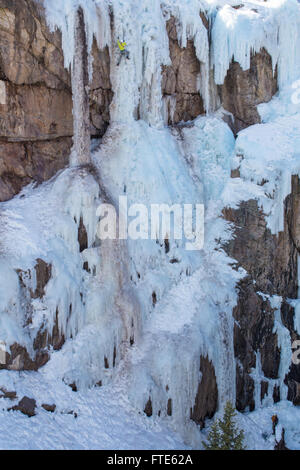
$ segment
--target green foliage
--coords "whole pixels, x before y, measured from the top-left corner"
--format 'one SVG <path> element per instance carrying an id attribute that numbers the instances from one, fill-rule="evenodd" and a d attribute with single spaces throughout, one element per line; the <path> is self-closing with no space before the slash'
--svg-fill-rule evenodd
<path id="1" fill-rule="evenodd" d="M 211 427 L 208 437 L 208 443 L 202 442 L 206 450 L 245 450 L 244 443 L 244 431 L 239 429 L 235 424 L 234 419 L 236 415 L 235 409 L 229 401 L 228 401 L 225 407 L 223 419 L 218 419 Z"/>

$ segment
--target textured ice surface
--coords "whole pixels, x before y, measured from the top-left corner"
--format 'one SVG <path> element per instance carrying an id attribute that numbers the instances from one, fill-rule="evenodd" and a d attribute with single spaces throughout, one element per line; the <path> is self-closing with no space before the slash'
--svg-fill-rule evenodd
<path id="1" fill-rule="evenodd" d="M 57 413 L 51 416 L 40 410 L 30 421 L 18 413 L 1 412 L 2 436 L 14 429 L 0 444 L 4 448 L 173 448 L 183 446 L 175 431 L 190 445 L 200 447 L 203 436 L 190 417 L 199 381 L 200 354 L 207 355 L 214 364 L 218 386 L 220 413 L 226 399 L 235 399 L 235 369 L 232 310 L 237 300 L 235 284 L 246 273 L 232 269 L 232 262 L 220 247 L 231 236 L 230 225 L 221 218 L 221 211 L 226 204 L 236 208 L 241 200 L 256 198 L 263 209 L 272 232 L 277 234 L 283 227 L 283 202 L 290 190 L 290 176 L 299 172 L 300 116 L 298 104 L 292 103 L 293 81 L 299 78 L 299 5 L 295 0 L 246 1 L 241 8 L 230 8 L 240 2 L 166 0 L 161 4 L 158 0 L 64 1 L 44 0 L 49 26 L 61 29 L 66 68 L 72 66 L 75 52 L 74 19 L 78 5 L 83 8 L 89 53 L 95 36 L 100 48 L 108 45 L 111 58 L 111 79 L 114 96 L 110 111 L 112 124 L 91 157 L 100 177 L 95 177 L 86 169 L 74 168 L 62 172 L 50 181 L 38 187 L 30 186 L 12 200 L 0 205 L 0 276 L 5 282 L 0 283 L 0 336 L 10 344 L 15 340 L 33 354 L 32 343 L 41 326 L 52 330 L 57 309 L 60 313 L 59 325 L 67 340 L 61 351 L 54 352 L 48 364 L 39 373 L 0 372 L 0 385 L 37 398 L 38 404 L 49 401 L 57 403 Z M 262 122 L 241 132 L 236 142 L 228 126 L 221 119 L 221 112 L 199 118 L 181 130 L 164 127 L 164 106 L 161 95 L 161 65 L 171 64 L 165 22 L 171 15 L 175 17 L 179 43 L 184 48 L 188 40 L 194 41 L 197 56 L 201 63 L 199 87 L 207 111 L 212 110 L 208 76 L 212 66 L 217 83 L 222 83 L 233 56 L 245 70 L 249 66 L 251 53 L 263 47 L 271 54 L 274 71 L 277 65 L 280 93 L 272 101 L 259 107 Z M 100 241 L 96 238 L 97 206 L 104 200 L 117 206 L 120 195 L 126 195 L 128 203 L 205 204 L 205 243 L 202 251 L 187 252 L 183 242 L 170 240 L 167 250 L 163 235 L 156 240 Z M 238 415 L 250 448 L 272 448 L 274 441 L 270 434 L 270 414 L 277 411 L 287 431 L 288 446 L 300 448 L 294 408 L 287 401 L 271 407 L 271 391 L 255 414 Z M 34 268 L 37 257 L 52 265 L 52 274 L 43 299 L 28 299 L 21 288 L 16 270 L 24 270 L 27 290 L 36 288 Z M 280 385 L 282 396 L 287 392 L 283 380 L 288 367 L 290 338 L 280 319 L 279 310 L 280 299 L 275 296 L 270 300 L 275 311 L 275 327 L 282 352 L 279 378 L 269 388 Z M 116 43 L 118 37 L 127 41 L 131 59 L 116 66 L 118 54 Z M 79 253 L 78 232 L 81 217 L 87 231 L 88 247 Z M 254 377 L 256 405 L 260 402 L 258 387 L 262 374 L 258 353 Z M 204 10 L 212 28 L 210 52 L 207 31 L 199 15 Z M 153 408 L 153 417 L 139 416 L 150 396 Z M 24 328 L 26 317 L 24 303 L 30 307 L 31 322 Z M 229 178 L 233 168 L 240 168 L 240 178 Z M 109 11 L 114 14 L 114 29 L 111 37 Z M 88 389 L 100 380 L 104 386 L 102 390 Z M 75 381 L 80 391 L 76 395 L 68 385 Z M 171 398 L 173 415 L 167 417 L 167 403 Z M 65 414 L 71 409 L 78 413 L 78 418 Z M 86 262 L 90 272 L 82 269 Z M 89 73 L 93 69 L 90 56 Z M 135 339 L 129 348 L 129 338 Z"/>

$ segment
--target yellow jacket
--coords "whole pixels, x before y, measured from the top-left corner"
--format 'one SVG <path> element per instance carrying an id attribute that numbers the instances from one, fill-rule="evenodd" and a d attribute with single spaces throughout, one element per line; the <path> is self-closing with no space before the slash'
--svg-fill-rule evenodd
<path id="1" fill-rule="evenodd" d="M 126 42 L 122 42 L 122 44 L 119 40 L 117 41 L 120 51 L 121 51 L 125 50 L 126 44 L 127 46 Z"/>

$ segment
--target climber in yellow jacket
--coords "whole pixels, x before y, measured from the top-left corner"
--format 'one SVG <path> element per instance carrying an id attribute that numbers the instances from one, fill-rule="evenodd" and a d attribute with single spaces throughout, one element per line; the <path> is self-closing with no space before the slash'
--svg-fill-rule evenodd
<path id="1" fill-rule="evenodd" d="M 117 64 L 117 66 L 119 66 L 122 59 L 122 57 L 126 57 L 124 58 L 129 59 L 129 52 L 126 48 L 127 44 L 125 41 L 122 42 L 118 39 L 117 43 L 120 51 L 120 55 Z"/>

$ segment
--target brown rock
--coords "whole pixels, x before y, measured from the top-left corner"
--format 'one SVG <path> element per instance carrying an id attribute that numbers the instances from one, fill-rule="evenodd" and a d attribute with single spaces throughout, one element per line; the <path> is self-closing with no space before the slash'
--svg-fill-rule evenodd
<path id="1" fill-rule="evenodd" d="M 15 391 L 7 391 L 3 386 L 2 388 L 1 386 L 0 391 L 3 394 L 0 397 L 3 398 L 11 400 L 15 400 L 17 397 L 17 395 Z"/>
<path id="2" fill-rule="evenodd" d="M 295 373 L 293 369 L 293 365 L 292 365 L 290 374 L 287 382 L 288 386 L 288 399 L 293 402 L 294 406 L 300 406 L 300 383 L 295 380 L 292 378 Z"/>
<path id="3" fill-rule="evenodd" d="M 51 277 L 52 267 L 52 265 L 47 263 L 41 259 L 37 259 L 37 263 L 35 267 L 36 273 L 36 283 L 37 283 L 35 292 L 32 295 L 33 298 L 42 298 L 45 294 L 45 288 Z"/>
<path id="4" fill-rule="evenodd" d="M 48 339 L 49 344 L 52 345 L 54 350 L 60 350 L 64 344 L 65 342 L 65 337 L 61 332 L 59 328 L 59 324 L 58 319 L 59 313 L 57 308 L 55 322 L 54 324 L 51 338 Z"/>
<path id="5" fill-rule="evenodd" d="M 191 412 L 191 419 L 201 426 L 202 429 L 205 425 L 205 418 L 212 418 L 216 411 L 218 403 L 218 392 L 215 371 L 214 367 L 211 361 L 206 357 L 201 356 L 200 363 L 200 370 L 202 374 L 201 382 L 199 384 L 197 394 L 195 400 L 195 404 Z"/>
<path id="6" fill-rule="evenodd" d="M 41 405 L 43 409 L 44 409 L 48 412 L 52 412 L 51 413 L 55 412 L 56 408 L 56 405 L 54 404 L 51 405 L 47 404 L 43 404 Z"/>
<path id="7" fill-rule="evenodd" d="M 26 185 L 32 181 L 42 182 L 50 178 L 67 165 L 72 142 L 73 129 L 72 96 L 70 74 L 64 67 L 64 60 L 61 42 L 61 35 L 59 31 L 51 32 L 46 24 L 44 8 L 41 3 L 30 0 L 19 0 L 15 2 L 8 0 L 0 0 L 0 202 L 10 199 Z M 96 137 L 102 137 L 109 123 L 109 107 L 112 97 L 110 78 L 110 60 L 108 50 L 99 51 L 95 43 L 93 48 L 94 66 L 90 97 L 91 133 Z"/>
<path id="8" fill-rule="evenodd" d="M 48 351 L 50 346 L 52 346 L 54 350 L 60 350 L 65 342 L 65 336 L 61 332 L 59 326 L 59 313 L 57 308 L 56 316 L 52 332 L 50 335 L 45 327 L 46 326 L 42 326 L 40 330 L 37 334 L 33 344 L 34 350 L 36 353 L 36 362 L 37 360 L 41 361 L 41 359 L 46 362 L 42 363 L 38 362 L 36 368 L 40 367 L 49 360 L 49 353 Z"/>
<path id="9" fill-rule="evenodd" d="M 70 384 L 69 383 L 69 387 L 73 390 L 71 391 L 76 392 L 78 391 L 77 386 L 75 382 L 74 382 Z"/>
<path id="10" fill-rule="evenodd" d="M 86 229 L 84 225 L 82 217 L 81 216 L 78 231 L 78 240 L 80 252 L 81 252 L 88 248 L 88 237 Z"/>
<path id="11" fill-rule="evenodd" d="M 204 113 L 203 102 L 198 90 L 198 80 L 200 72 L 200 63 L 197 58 L 193 41 L 188 41 L 186 48 L 180 48 L 177 38 L 175 19 L 172 17 L 167 23 L 167 30 L 169 38 L 171 66 L 163 67 L 162 80 L 162 90 L 163 96 L 172 96 L 176 101 L 174 116 L 169 113 L 169 124 L 175 124 L 181 121 L 187 121 L 195 119 L 199 115 Z"/>
<path id="12" fill-rule="evenodd" d="M 1 369 L 17 370 L 36 370 L 46 364 L 49 359 L 49 355 L 50 345 L 55 350 L 60 349 L 64 343 L 65 339 L 60 330 L 59 325 L 58 311 L 57 311 L 52 333 L 49 332 L 44 324 L 37 333 L 33 341 L 34 355 L 30 355 L 24 346 L 17 343 L 10 345 L 10 352 L 6 352 L 4 361 L 0 366 Z M 26 271 L 21 270 L 17 270 L 19 281 L 21 294 L 23 298 L 23 305 L 25 316 L 24 328 L 28 327 L 32 322 L 32 299 L 42 298 L 45 294 L 45 288 L 51 277 L 52 266 L 41 259 L 36 259 L 37 262 L 34 268 L 35 272 L 34 276 L 30 269 Z M 36 280 L 36 285 L 34 289 L 32 281 L 34 277 Z M 72 313 L 70 307 L 70 314 Z"/>
<path id="13" fill-rule="evenodd" d="M 6 104 L 0 104 L 0 135 L 2 139 L 5 138 L 9 141 L 28 141 L 56 139 L 60 137 L 68 137 L 73 136 L 72 97 L 69 90 L 54 89 L 49 88 L 42 84 L 17 86 L 11 82 L 5 82 L 6 92 Z"/>
<path id="14" fill-rule="evenodd" d="M 234 134 L 253 124 L 261 122 L 257 109 L 257 105 L 263 102 L 268 102 L 277 91 L 277 75 L 273 76 L 272 61 L 270 56 L 263 48 L 260 52 L 252 56 L 249 70 L 243 71 L 238 62 L 232 62 L 228 71 L 223 85 L 219 87 L 220 96 L 222 105 L 225 109 L 233 114 L 234 118 L 234 125 L 230 123 Z"/>
<path id="15" fill-rule="evenodd" d="M 144 413 L 149 417 L 151 417 L 153 413 L 152 406 L 152 402 L 150 396 L 149 399 L 146 404 L 145 406 Z"/>
<path id="16" fill-rule="evenodd" d="M 38 141 L 30 143 L 26 143 L 25 146 L 30 164 L 27 175 L 39 183 L 49 179 L 53 176 L 60 170 L 68 165 L 69 159 L 69 155 L 72 144 L 72 137 L 63 137 L 58 139 L 53 139 L 46 141 Z"/>
<path id="17" fill-rule="evenodd" d="M 239 297 L 237 306 L 234 310 L 233 314 L 236 321 L 234 332 L 234 339 L 235 355 L 242 363 L 247 373 L 250 373 L 252 368 L 256 366 L 255 352 L 260 352 L 262 369 L 265 377 L 277 380 L 280 361 L 280 352 L 277 345 L 277 336 L 273 333 L 274 319 L 274 315 L 268 301 L 264 301 L 256 292 L 251 281 L 246 277 L 239 285 Z"/>
<path id="18" fill-rule="evenodd" d="M 25 145 L 18 143 L 14 143 L 0 142 L 0 201 L 4 201 L 10 199 L 15 194 L 21 190 L 22 186 L 30 182 L 30 178 L 26 172 L 25 168 L 26 156 Z"/>
<path id="19" fill-rule="evenodd" d="M 280 400 L 280 388 L 276 385 L 274 386 L 273 395 L 273 399 L 274 403 L 278 403 Z"/>
<path id="20" fill-rule="evenodd" d="M 14 2 L 7 0 L 1 0 L 0 5 L 0 50 L 2 75 L 10 81 L 18 85 L 31 85 L 39 83 L 43 83 L 50 88 L 63 88 L 70 85 L 68 74 L 64 67 L 64 60 L 61 48 L 61 39 L 59 31 L 51 33 L 46 25 L 44 11 L 42 5 L 30 0 L 18 0 L 18 2 Z"/>
<path id="21" fill-rule="evenodd" d="M 109 124 L 110 120 L 109 107 L 112 100 L 113 94 L 112 90 L 104 90 L 100 88 L 99 89 L 91 90 L 90 95 L 90 113 L 91 129 L 91 133 L 93 137 L 102 137 L 104 134 Z"/>
<path id="22" fill-rule="evenodd" d="M 238 411 L 243 411 L 248 406 L 251 412 L 255 409 L 254 392 L 254 382 L 252 378 L 246 371 L 246 367 L 240 367 L 237 364 L 236 371 L 236 407 Z"/>
<path id="23" fill-rule="evenodd" d="M 278 236 L 272 235 L 267 226 L 263 212 L 258 208 L 257 201 L 251 200 L 246 202 L 242 202 L 237 210 L 233 210 L 229 208 L 223 209 L 224 217 L 235 225 L 235 236 L 226 247 L 226 252 L 240 263 L 238 264 L 245 269 L 256 283 L 257 290 L 272 295 L 276 294 L 285 297 L 296 298 L 297 294 L 297 252 L 290 236 L 290 230 L 291 220 L 290 211 L 286 210 L 284 232 L 279 233 Z"/>
<path id="24" fill-rule="evenodd" d="M 298 176 L 294 175 L 292 178 L 292 189 L 291 194 L 287 197 L 286 204 L 286 211 L 287 215 L 286 215 L 289 225 L 290 229 L 290 233 L 293 243 L 296 247 L 299 252 L 300 250 L 300 181 Z"/>
<path id="25" fill-rule="evenodd" d="M 29 183 L 33 180 L 39 183 L 50 178 L 62 168 L 68 164 L 68 157 L 72 143 L 72 138 L 61 138 L 48 141 L 30 142 L 0 142 L 0 202 L 11 198 L 22 189 L 22 187 Z"/>
<path id="26" fill-rule="evenodd" d="M 292 177 L 292 193 L 285 199 L 285 212 L 284 231 L 274 237 L 267 227 L 264 215 L 259 209 L 256 201 L 243 202 L 237 210 L 224 209 L 224 217 L 235 225 L 235 235 L 225 248 L 228 254 L 238 262 L 238 266 L 242 266 L 248 272 L 248 276 L 239 283 L 238 290 L 239 294 L 238 303 L 233 313 L 236 321 L 234 333 L 234 341 L 235 353 L 240 365 L 237 371 L 237 409 L 242 410 L 249 406 L 251 410 L 254 406 L 253 397 L 253 381 L 249 375 L 256 364 L 255 353 L 260 352 L 262 369 L 266 378 L 277 379 L 280 359 L 277 337 L 273 332 L 274 326 L 274 313 L 268 301 L 263 299 L 259 292 L 271 295 L 279 295 L 285 298 L 297 298 L 297 236 L 297 221 L 299 217 L 298 207 L 300 194 L 298 177 Z M 284 326 L 291 332 L 291 342 L 299 338 L 294 329 L 294 310 L 287 302 L 283 301 L 281 309 L 281 319 Z M 296 384 L 300 382 L 300 367 L 292 364 L 286 380 L 289 389 L 288 398 L 297 402 L 298 393 Z M 275 386 L 273 395 L 274 403 L 280 400 L 280 389 Z M 262 399 L 266 393 L 266 386 L 262 384 Z"/>
<path id="27" fill-rule="evenodd" d="M 102 137 L 107 129 L 110 119 L 109 107 L 112 101 L 113 95 L 110 78 L 110 61 L 109 52 L 107 47 L 103 50 L 99 50 L 95 41 L 94 41 L 92 50 L 93 60 L 93 74 L 90 86 L 90 118 L 92 126 L 91 132 L 93 136 Z"/>
<path id="28" fill-rule="evenodd" d="M 35 358 L 31 358 L 28 353 L 25 347 L 15 343 L 10 346 L 10 353 L 6 352 L 6 361 L 4 364 L 0 363 L 0 369 L 17 370 L 36 370 L 44 365 L 49 360 L 49 356 L 47 351 L 37 351 Z"/>
<path id="29" fill-rule="evenodd" d="M 24 396 L 17 405 L 9 409 L 12 410 L 17 411 L 21 411 L 21 412 L 29 417 L 31 417 L 35 416 L 36 401 L 26 396 Z"/>

